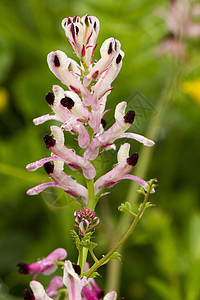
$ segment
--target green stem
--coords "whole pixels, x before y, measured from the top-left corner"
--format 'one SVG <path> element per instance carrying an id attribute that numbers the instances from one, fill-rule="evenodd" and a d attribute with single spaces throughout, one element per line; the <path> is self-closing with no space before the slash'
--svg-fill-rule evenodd
<path id="1" fill-rule="evenodd" d="M 90 179 L 92 180 L 86 180 L 87 184 L 88 192 L 88 202 L 87 207 L 89 210 L 93 210 L 93 212 L 96 206 L 97 200 L 96 202 L 94 187 L 94 179 Z"/>
<path id="2" fill-rule="evenodd" d="M 97 203 L 97 198 L 95 197 L 94 184 L 94 179 L 90 179 L 92 180 L 86 180 L 88 191 L 88 201 L 87 208 L 90 210 L 94 211 L 95 208 Z M 84 247 L 79 251 L 79 253 L 78 262 L 81 268 L 82 273 L 84 269 L 85 268 L 85 264 L 87 260 L 88 253 L 88 249 Z"/>
<path id="3" fill-rule="evenodd" d="M 150 193 L 151 188 L 150 190 L 149 188 L 149 192 L 145 195 L 143 203 L 140 208 L 138 213 L 135 217 L 133 222 L 128 230 L 115 247 L 111 250 L 101 259 L 92 266 L 85 274 L 87 277 L 88 278 L 101 266 L 120 248 L 128 238 L 131 234 L 135 228 L 143 213 Z"/>
<path id="4" fill-rule="evenodd" d="M 174 69 L 172 71 L 170 75 L 167 83 L 164 88 L 162 92 L 156 108 L 157 114 L 153 116 L 149 123 L 147 128 L 146 137 L 151 139 L 157 142 L 160 131 L 161 125 L 165 116 L 168 106 L 169 102 L 172 100 L 174 91 L 176 90 L 183 75 L 184 67 L 183 65 L 178 65 L 173 62 Z M 153 153 L 154 147 L 142 147 L 138 165 L 136 166 L 135 173 L 138 177 L 145 178 Z M 108 266 L 108 274 L 114 274 L 111 282 L 108 277 L 108 279 L 112 284 L 107 283 L 108 290 L 116 290 L 120 287 L 118 286 L 121 269 L 118 261 L 114 260 Z M 136 182 L 131 182 L 126 201 L 133 204 L 137 203 L 139 197 L 139 193 L 137 193 L 138 185 Z M 131 216 L 125 216 L 123 215 L 118 223 L 118 228 L 113 234 L 117 236 L 122 232 L 123 228 L 127 228 L 130 224 Z M 118 263 L 118 269 L 116 266 Z M 115 272 L 116 268 L 118 272 Z M 123 247 L 120 251 L 122 252 Z"/>

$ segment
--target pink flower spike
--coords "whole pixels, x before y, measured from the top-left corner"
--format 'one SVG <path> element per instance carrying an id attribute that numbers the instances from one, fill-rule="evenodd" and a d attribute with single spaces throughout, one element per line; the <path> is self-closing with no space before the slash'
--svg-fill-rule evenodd
<path id="1" fill-rule="evenodd" d="M 68 300 L 82 300 L 81 295 L 81 291 L 83 287 L 81 280 L 78 275 L 75 271 L 73 267 L 71 262 L 68 260 L 66 261 L 65 262 L 64 272 L 63 281 L 64 285 L 67 287 L 68 293 Z"/>
<path id="2" fill-rule="evenodd" d="M 19 263 L 17 265 L 19 268 L 19 273 L 26 274 L 31 274 L 35 273 L 34 278 L 35 280 L 39 273 L 41 273 L 45 275 L 48 275 L 54 272 L 57 268 L 55 261 L 59 260 L 63 260 L 66 258 L 67 254 L 66 250 L 62 248 L 58 248 L 51 253 L 45 258 L 36 262 L 31 264 Z"/>
<path id="3" fill-rule="evenodd" d="M 54 300 L 48 296 L 45 291 L 41 283 L 34 280 L 30 282 L 30 286 L 33 292 L 35 299 L 36 300 Z M 28 298 L 27 300 L 29 300 Z"/>
<path id="4" fill-rule="evenodd" d="M 55 276 L 50 282 L 49 286 L 46 292 L 48 296 L 56 300 L 58 300 L 60 296 L 60 294 L 58 294 L 57 290 L 63 287 L 63 278 L 60 276 Z"/>

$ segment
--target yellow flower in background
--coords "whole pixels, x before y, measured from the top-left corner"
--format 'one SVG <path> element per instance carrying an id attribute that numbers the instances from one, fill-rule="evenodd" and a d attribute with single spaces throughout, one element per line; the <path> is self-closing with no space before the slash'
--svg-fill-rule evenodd
<path id="1" fill-rule="evenodd" d="M 5 88 L 1 87 L 0 88 L 0 113 L 4 111 L 6 108 L 8 104 L 9 99 L 9 95 L 7 90 Z"/>
<path id="2" fill-rule="evenodd" d="M 200 104 L 200 78 L 192 81 L 187 81 L 183 83 L 183 91 L 190 96 L 199 104 Z"/>

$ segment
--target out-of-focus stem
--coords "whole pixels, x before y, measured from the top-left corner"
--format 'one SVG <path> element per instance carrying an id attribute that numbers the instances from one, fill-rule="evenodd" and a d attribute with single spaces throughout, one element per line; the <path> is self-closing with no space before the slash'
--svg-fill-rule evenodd
<path id="1" fill-rule="evenodd" d="M 160 131 L 161 125 L 167 110 L 168 105 L 173 96 L 174 91 L 176 90 L 181 78 L 183 74 L 183 65 L 178 64 L 174 62 L 173 67 L 174 67 L 170 75 L 167 83 L 164 88 L 162 92 L 159 100 L 157 104 L 156 110 L 157 114 L 151 118 L 145 136 L 157 142 Z M 107 275 L 107 285 L 106 283 L 107 290 L 113 290 L 118 291 L 119 287 L 120 278 L 121 272 L 121 265 L 118 261 L 114 260 L 108 264 Z M 142 149 L 139 156 L 139 161 L 135 169 L 135 174 L 141 178 L 145 178 L 153 153 L 155 147 L 146 147 L 142 146 Z M 135 182 L 131 182 L 130 186 L 126 201 L 127 201 L 133 204 L 137 202 L 139 197 L 139 193 L 137 193 L 138 188 L 138 184 Z M 130 223 L 131 217 L 123 214 L 118 224 L 117 230 L 113 234 L 117 236 L 128 227 Z M 123 248 L 122 246 L 119 253 L 122 254 Z M 109 279 L 109 277 L 112 273 L 112 280 Z"/>

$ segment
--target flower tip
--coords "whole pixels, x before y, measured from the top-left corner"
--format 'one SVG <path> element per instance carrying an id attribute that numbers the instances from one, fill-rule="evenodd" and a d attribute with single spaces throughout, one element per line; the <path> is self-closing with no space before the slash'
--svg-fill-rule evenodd
<path id="1" fill-rule="evenodd" d="M 29 195 L 36 195 L 37 194 L 32 187 L 31 189 L 27 190 L 26 194 Z"/>
<path id="2" fill-rule="evenodd" d="M 34 295 L 32 291 L 28 289 L 25 289 L 23 294 L 24 296 L 24 300 L 35 300 L 35 299 Z"/>
<path id="3" fill-rule="evenodd" d="M 146 146 L 150 146 L 151 147 L 155 145 L 155 142 L 151 140 L 149 140 L 147 139 L 144 144 Z"/>
<path id="4" fill-rule="evenodd" d="M 36 169 L 35 164 L 33 163 L 31 163 L 27 165 L 26 168 L 28 171 L 35 171 Z"/>
<path id="5" fill-rule="evenodd" d="M 17 267 L 19 267 L 18 272 L 22 274 L 29 274 L 29 271 L 28 264 L 24 263 L 19 263 L 18 262 Z"/>

